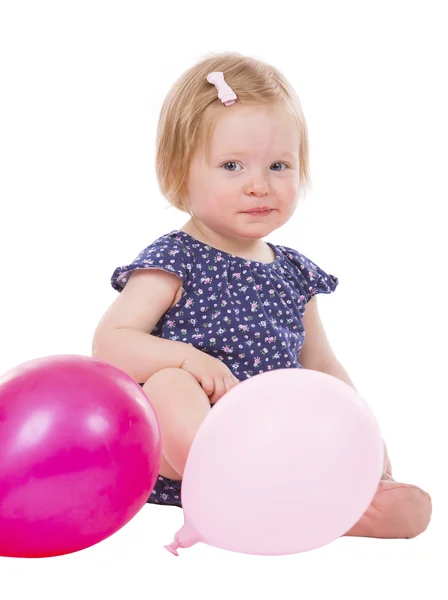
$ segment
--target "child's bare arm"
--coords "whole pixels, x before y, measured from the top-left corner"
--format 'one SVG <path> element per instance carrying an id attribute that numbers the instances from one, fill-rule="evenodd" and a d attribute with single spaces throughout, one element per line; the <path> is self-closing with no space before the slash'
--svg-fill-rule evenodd
<path id="1" fill-rule="evenodd" d="M 92 348 L 92 355 L 108 362 L 121 369 L 139 383 L 144 383 L 156 372 L 164 368 L 179 367 L 191 352 L 199 352 L 189 344 L 156 337 L 150 334 L 161 317 L 173 304 L 177 294 L 181 288 L 182 282 L 177 276 L 159 269 L 143 269 L 134 271 L 125 287 L 103 316 L 94 333 Z"/>

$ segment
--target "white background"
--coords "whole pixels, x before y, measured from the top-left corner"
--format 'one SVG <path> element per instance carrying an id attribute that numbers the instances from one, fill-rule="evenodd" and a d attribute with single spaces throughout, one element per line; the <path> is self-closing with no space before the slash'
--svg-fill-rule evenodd
<path id="1" fill-rule="evenodd" d="M 290 79 L 301 99 L 309 129 L 312 189 L 289 223 L 266 239 L 296 248 L 341 280 L 336 293 L 319 297 L 319 307 L 331 344 L 361 394 L 375 412 L 388 446 L 396 479 L 421 486 L 432 495 L 434 514 L 427 532 L 412 540 L 340 539 L 318 550 L 285 557 L 257 557 L 228 552 L 200 544 L 175 557 L 162 548 L 184 522 L 181 509 L 146 505 L 128 525 L 103 543 L 69 556 L 35 560 L 0 558 L 0 596 L 6 599 L 201 598 L 383 598 L 423 596 L 436 600 L 448 597 L 445 572 L 448 503 L 446 422 L 447 252 L 446 238 L 448 105 L 446 58 L 448 50 L 444 1 L 235 2 L 32 1 L 3 1 L 0 11 L 0 254 L 1 260 L 0 373 L 31 358 L 53 354 L 90 354 L 93 329 L 116 295 L 108 280 L 117 265 L 128 263 L 159 235 L 181 226 L 189 217 L 169 206 L 158 189 L 154 168 L 156 126 L 163 98 L 180 73 L 211 52 L 232 50 L 273 63 Z"/>

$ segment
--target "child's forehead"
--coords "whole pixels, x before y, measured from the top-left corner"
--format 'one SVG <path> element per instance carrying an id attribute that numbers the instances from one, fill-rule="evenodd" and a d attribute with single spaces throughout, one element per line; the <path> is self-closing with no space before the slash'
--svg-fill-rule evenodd
<path id="1" fill-rule="evenodd" d="M 270 105 L 252 106 L 242 105 L 234 105 L 226 107 L 212 115 L 205 127 L 207 146 L 206 154 L 215 156 L 224 153 L 244 154 L 255 146 L 272 146 L 273 151 L 277 148 L 285 152 L 297 153 L 299 142 L 299 134 L 297 125 L 293 116 L 290 112 L 283 108 Z"/>

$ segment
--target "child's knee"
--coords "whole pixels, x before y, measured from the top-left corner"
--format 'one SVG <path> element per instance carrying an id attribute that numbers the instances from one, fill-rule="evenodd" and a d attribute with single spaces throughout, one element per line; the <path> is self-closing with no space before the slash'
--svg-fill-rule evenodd
<path id="1" fill-rule="evenodd" d="M 169 391 L 169 397 L 173 399 L 183 399 L 191 390 L 200 391 L 206 396 L 197 380 L 188 372 L 182 369 L 174 367 L 169 367 L 156 372 L 149 378 L 143 386 L 144 391 L 158 397 L 163 394 Z"/>
<path id="2" fill-rule="evenodd" d="M 188 429 L 193 425 L 197 426 L 206 416 L 211 409 L 209 398 L 193 375 L 186 371 L 179 368 L 167 368 L 154 373 L 147 381 L 142 388 L 145 392 L 154 408 L 159 418 L 164 419 L 168 417 L 171 421 L 174 417 L 178 421 L 185 421 Z"/>

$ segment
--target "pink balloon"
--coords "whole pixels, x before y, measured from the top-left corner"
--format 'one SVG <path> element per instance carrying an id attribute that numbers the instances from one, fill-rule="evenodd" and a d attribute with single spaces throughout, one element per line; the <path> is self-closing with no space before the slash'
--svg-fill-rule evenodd
<path id="1" fill-rule="evenodd" d="M 344 535 L 361 517 L 370 505 L 382 474 L 384 448 L 381 433 L 373 413 L 354 389 L 335 377 L 316 371 L 304 369 L 281 369 L 260 374 L 242 382 L 219 400 L 202 424 L 193 442 L 183 476 L 182 495 L 185 523 L 175 536 L 175 541 L 166 548 L 177 555 L 177 548 L 190 546 L 200 541 L 222 549 L 257 555 L 285 555 L 316 549 Z"/>
<path id="2" fill-rule="evenodd" d="M 143 390 L 124 372 L 103 361 L 85 356 L 60 355 L 35 359 L 13 369 L 0 378 L 0 555 L 12 557 L 42 557 L 62 555 L 92 546 L 116 532 L 135 516 L 150 496 L 159 472 L 162 450 L 159 424 L 155 413 Z"/>

